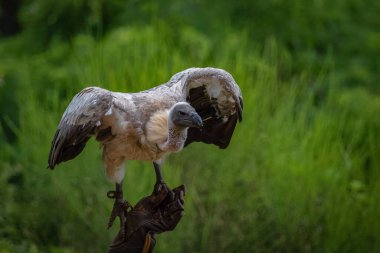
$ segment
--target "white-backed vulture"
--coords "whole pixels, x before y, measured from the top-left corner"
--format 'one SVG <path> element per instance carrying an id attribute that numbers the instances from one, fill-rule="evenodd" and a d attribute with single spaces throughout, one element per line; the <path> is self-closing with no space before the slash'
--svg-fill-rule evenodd
<path id="1" fill-rule="evenodd" d="M 157 184 L 163 183 L 160 171 L 160 165 L 163 158 L 170 153 L 179 151 L 185 146 L 193 142 L 202 142 L 216 145 L 223 149 L 227 147 L 229 143 L 237 122 L 242 120 L 242 109 L 243 105 L 241 90 L 229 73 L 221 69 L 209 68 L 191 68 L 176 74 L 166 83 L 148 90 L 136 93 L 127 93 L 113 92 L 97 87 L 89 87 L 76 94 L 64 113 L 59 124 L 52 142 L 48 163 L 51 169 L 60 163 L 74 158 L 80 154 L 91 136 L 95 136 L 96 140 L 101 143 L 103 154 L 103 161 L 107 177 L 116 184 L 114 211 L 110 218 L 109 227 L 113 224 L 116 215 L 123 219 L 122 214 L 118 213 L 120 206 L 123 201 L 121 184 L 124 177 L 126 160 L 145 160 L 153 162 L 157 178 Z"/>

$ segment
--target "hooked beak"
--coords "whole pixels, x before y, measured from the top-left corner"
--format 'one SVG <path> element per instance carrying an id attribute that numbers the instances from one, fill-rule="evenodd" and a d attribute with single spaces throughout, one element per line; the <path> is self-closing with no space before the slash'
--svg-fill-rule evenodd
<path id="1" fill-rule="evenodd" d="M 191 116 L 190 114 L 192 124 L 191 127 L 199 128 L 199 129 L 203 127 L 203 123 L 202 119 L 197 113 L 193 112 L 192 114 L 191 112 Z"/>

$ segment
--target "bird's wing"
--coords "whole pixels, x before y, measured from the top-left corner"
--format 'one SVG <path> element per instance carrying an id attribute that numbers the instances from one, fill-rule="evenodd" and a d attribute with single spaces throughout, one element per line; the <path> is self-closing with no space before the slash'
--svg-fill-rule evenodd
<path id="1" fill-rule="evenodd" d="M 185 97 L 186 101 L 190 103 L 201 117 L 204 125 L 202 129 L 190 128 L 188 131 L 188 135 L 185 146 L 195 141 L 216 145 L 223 149 L 229 145 L 231 138 L 237 122 L 242 120 L 243 100 L 241 90 L 231 75 L 227 72 L 221 69 L 209 68 L 191 68 L 173 76 L 168 85 L 176 86 L 181 89 L 180 93 Z"/>
<path id="2" fill-rule="evenodd" d="M 89 87 L 76 94 L 64 113 L 54 136 L 51 146 L 48 163 L 49 168 L 53 169 L 54 166 L 64 161 L 71 160 L 81 153 L 87 142 L 100 122 L 99 121 L 107 112 L 111 107 L 113 97 L 111 92 L 107 90 L 95 87 Z"/>

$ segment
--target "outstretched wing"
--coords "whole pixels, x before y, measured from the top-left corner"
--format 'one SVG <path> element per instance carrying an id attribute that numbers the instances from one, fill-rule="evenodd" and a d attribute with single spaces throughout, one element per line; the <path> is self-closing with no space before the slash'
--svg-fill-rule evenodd
<path id="1" fill-rule="evenodd" d="M 55 135 L 52 142 L 48 163 L 48 167 L 52 169 L 61 162 L 73 159 L 80 154 L 89 138 L 93 135 L 95 130 L 99 124 L 99 120 L 105 115 L 110 108 L 112 103 L 113 97 L 111 92 L 107 90 L 95 87 L 89 87 L 76 94 L 64 113 L 56 131 Z"/>
<path id="2" fill-rule="evenodd" d="M 192 68 L 176 74 L 168 83 L 174 86 L 180 85 L 182 89 L 181 92 L 188 102 L 195 108 L 197 112 L 202 118 L 204 127 L 202 129 L 190 128 L 188 132 L 188 136 L 185 145 L 195 142 L 202 142 L 216 145 L 223 149 L 229 145 L 231 138 L 237 122 L 242 120 L 243 100 L 241 90 L 231 75 L 227 72 L 221 69 L 209 68 Z"/>

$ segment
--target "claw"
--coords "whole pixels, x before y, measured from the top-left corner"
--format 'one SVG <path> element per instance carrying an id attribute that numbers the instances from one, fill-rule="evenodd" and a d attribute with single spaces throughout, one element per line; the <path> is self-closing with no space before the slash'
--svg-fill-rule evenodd
<path id="1" fill-rule="evenodd" d="M 108 229 L 112 227 L 117 216 L 120 218 L 120 226 L 123 232 L 124 225 L 126 220 L 126 214 L 131 206 L 128 202 L 123 200 L 123 194 L 121 190 L 120 191 L 120 186 L 117 186 L 117 187 L 116 191 L 108 191 L 107 193 L 107 197 L 110 198 L 114 199 L 114 203 L 113 207 L 107 226 Z"/>
<path id="2" fill-rule="evenodd" d="M 124 219 L 125 221 L 125 216 L 123 208 L 123 203 L 120 203 L 116 200 L 115 200 L 111 214 L 109 220 L 107 228 L 111 228 L 117 216 L 118 217 L 119 215 L 120 219 L 121 227 L 123 224 Z"/>
<path id="3" fill-rule="evenodd" d="M 160 195 L 165 197 L 163 198 L 167 198 L 166 201 L 170 202 L 174 200 L 175 196 L 175 192 L 173 192 L 162 180 L 161 182 L 157 182 L 154 186 L 154 194 Z"/>
<path id="4" fill-rule="evenodd" d="M 168 189 L 167 185 L 162 181 L 163 182 L 156 183 L 154 186 L 154 192 L 157 193 L 163 190 L 164 190 Z"/>
<path id="5" fill-rule="evenodd" d="M 115 200 L 114 204 L 109 220 L 108 225 L 108 229 L 111 228 L 116 218 L 117 217 L 121 218 L 120 219 L 121 226 L 123 226 L 125 222 L 126 218 L 126 215 L 132 208 L 131 204 L 127 201 L 123 201 Z"/>

